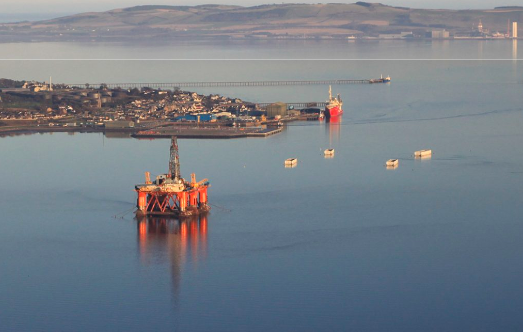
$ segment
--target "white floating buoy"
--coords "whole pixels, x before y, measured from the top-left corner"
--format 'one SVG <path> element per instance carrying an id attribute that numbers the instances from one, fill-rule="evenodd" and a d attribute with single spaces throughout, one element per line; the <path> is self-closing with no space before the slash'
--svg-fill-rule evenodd
<path id="1" fill-rule="evenodd" d="M 387 168 L 390 168 L 388 167 L 394 168 L 398 167 L 399 162 L 398 159 L 389 159 L 386 163 Z"/>
<path id="2" fill-rule="evenodd" d="M 324 156 L 328 158 L 330 157 L 331 159 L 334 155 L 335 151 L 334 149 L 326 149 L 324 152 Z"/>
<path id="3" fill-rule="evenodd" d="M 428 157 L 432 155 L 432 150 L 419 150 L 414 152 L 414 156 L 420 158 L 424 157 Z"/>
<path id="4" fill-rule="evenodd" d="M 287 167 L 294 167 L 296 166 L 298 161 L 297 158 L 289 158 L 285 160 L 284 165 Z"/>

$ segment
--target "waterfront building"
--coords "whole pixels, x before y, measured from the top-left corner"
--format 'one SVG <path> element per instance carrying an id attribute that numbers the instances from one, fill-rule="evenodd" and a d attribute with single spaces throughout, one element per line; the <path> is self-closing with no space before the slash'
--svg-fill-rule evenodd
<path id="1" fill-rule="evenodd" d="M 115 121 L 111 121 L 105 122 L 105 128 L 117 129 L 128 128 L 134 128 L 134 122 L 132 121 L 121 120 L 117 120 Z"/>
<path id="2" fill-rule="evenodd" d="M 174 121 L 182 121 L 201 122 L 213 122 L 217 119 L 216 115 L 208 113 L 202 113 L 200 114 L 188 114 L 181 116 L 176 117 Z"/>
<path id="3" fill-rule="evenodd" d="M 282 102 L 277 102 L 267 106 L 267 117 L 269 118 L 273 118 L 279 115 L 280 116 L 285 116 L 287 113 L 287 104 Z"/>
<path id="4" fill-rule="evenodd" d="M 387 34 L 379 34 L 379 39 L 398 39 L 411 38 L 413 37 L 413 33 L 411 30 L 410 32 L 406 32 Z"/>
<path id="5" fill-rule="evenodd" d="M 450 38 L 450 32 L 444 29 L 442 30 L 432 30 L 430 33 L 430 37 L 433 39 L 446 39 Z"/>

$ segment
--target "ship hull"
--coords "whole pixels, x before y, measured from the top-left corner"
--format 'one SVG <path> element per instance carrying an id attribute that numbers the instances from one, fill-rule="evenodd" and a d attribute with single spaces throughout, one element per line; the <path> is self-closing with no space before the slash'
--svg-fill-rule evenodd
<path id="1" fill-rule="evenodd" d="M 341 106 L 337 106 L 331 107 L 327 106 L 325 109 L 325 116 L 327 119 L 337 117 L 343 114 L 343 110 L 342 110 Z"/>

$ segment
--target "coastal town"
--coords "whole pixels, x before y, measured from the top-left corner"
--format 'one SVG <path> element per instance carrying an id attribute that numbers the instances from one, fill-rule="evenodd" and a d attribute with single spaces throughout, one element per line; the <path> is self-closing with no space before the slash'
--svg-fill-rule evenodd
<path id="1" fill-rule="evenodd" d="M 518 39 L 518 22 L 513 22 L 507 21 L 507 26 L 506 31 L 500 31 L 491 29 L 483 24 L 481 18 L 477 23 L 477 24 L 469 29 L 465 29 L 461 31 L 450 31 L 446 29 L 435 29 L 420 31 L 404 31 L 396 33 L 382 33 L 376 36 L 359 36 L 359 38 L 364 39 L 420 39 L 424 38 L 429 39 L 452 39 L 456 40 L 463 39 Z M 356 36 L 349 36 L 348 39 L 356 39 Z"/>
<path id="2" fill-rule="evenodd" d="M 262 106 L 236 98 L 231 98 L 215 94 L 205 95 L 178 89 L 157 89 L 148 87 L 125 89 L 119 87 L 109 88 L 105 83 L 98 86 L 73 87 L 62 84 L 52 84 L 51 79 L 47 82 L 0 80 L 0 134 L 9 134 L 27 132 L 80 131 L 113 131 L 128 132 L 149 137 L 168 135 L 175 129 L 181 137 L 180 128 L 189 136 L 220 137 L 242 136 L 248 133 L 265 136 L 282 130 L 267 130 L 267 126 L 272 127 L 280 127 L 283 121 L 290 121 L 299 119 L 318 118 L 320 114 L 320 108 L 311 107 L 298 111 L 284 103 L 279 102 Z M 215 131 L 209 133 L 209 127 Z"/>

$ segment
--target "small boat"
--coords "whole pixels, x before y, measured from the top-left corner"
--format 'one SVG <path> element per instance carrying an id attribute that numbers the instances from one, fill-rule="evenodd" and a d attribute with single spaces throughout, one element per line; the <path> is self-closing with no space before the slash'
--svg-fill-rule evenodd
<path id="1" fill-rule="evenodd" d="M 386 166 L 389 167 L 394 167 L 394 168 L 398 166 L 399 162 L 398 159 L 390 159 L 386 162 Z"/>
<path id="2" fill-rule="evenodd" d="M 335 152 L 335 150 L 333 149 L 326 149 L 324 152 L 324 156 L 327 157 L 333 157 Z"/>
<path id="3" fill-rule="evenodd" d="M 289 158 L 285 160 L 284 165 L 287 167 L 293 167 L 297 165 L 298 160 L 295 158 Z"/>
<path id="4" fill-rule="evenodd" d="M 418 151 L 415 151 L 414 154 L 415 157 L 420 158 L 430 157 L 432 154 L 432 150 L 422 150 Z"/>

